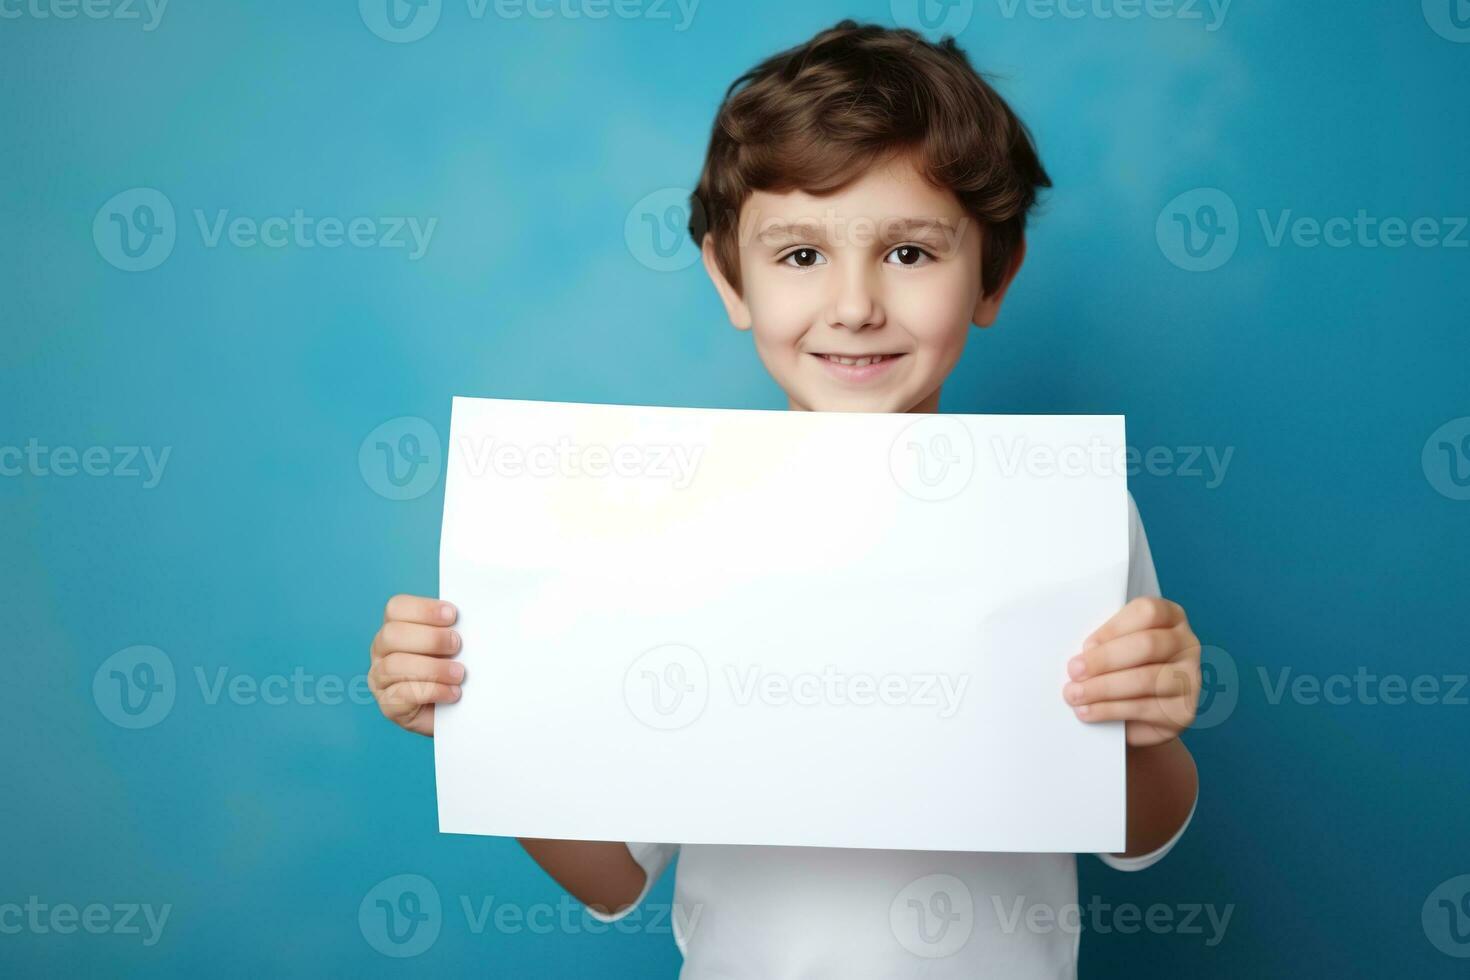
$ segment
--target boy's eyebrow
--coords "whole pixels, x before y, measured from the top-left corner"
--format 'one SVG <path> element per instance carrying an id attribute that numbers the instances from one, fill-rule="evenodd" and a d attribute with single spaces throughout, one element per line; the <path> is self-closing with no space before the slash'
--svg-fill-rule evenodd
<path id="1" fill-rule="evenodd" d="M 803 239 L 813 240 L 820 239 L 825 241 L 820 222 L 810 219 L 789 221 L 782 219 L 772 219 L 761 223 L 756 230 L 756 238 L 767 245 L 775 245 L 781 241 Z"/>
<path id="2" fill-rule="evenodd" d="M 777 247 L 784 242 L 800 240 L 819 241 L 830 244 L 835 240 L 840 243 L 867 244 L 877 240 L 928 237 L 950 243 L 962 235 L 963 221 L 959 225 L 945 218 L 829 219 L 822 221 L 811 219 L 772 219 L 760 224 L 756 237 L 765 245 Z"/>
<path id="3" fill-rule="evenodd" d="M 895 219 L 882 225 L 883 230 L 891 232 L 900 237 L 916 237 L 928 234 L 938 234 L 950 239 L 957 236 L 960 226 L 944 218 L 906 218 L 904 219 Z"/>

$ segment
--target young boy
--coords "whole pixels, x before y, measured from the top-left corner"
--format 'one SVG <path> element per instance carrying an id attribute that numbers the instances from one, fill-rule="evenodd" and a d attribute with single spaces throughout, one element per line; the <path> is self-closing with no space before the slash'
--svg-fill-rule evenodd
<path id="1" fill-rule="evenodd" d="M 933 45 L 913 32 L 842 22 L 800 46 L 769 59 L 733 83 L 719 112 L 693 204 L 690 229 L 734 327 L 751 332 L 760 358 L 796 410 L 936 413 L 942 384 L 960 357 L 970 325 L 991 326 L 1025 255 L 1024 224 L 1039 188 L 1051 186 L 1025 128 L 949 37 Z M 1075 976 L 1078 945 L 1076 865 L 1074 855 L 686 845 L 676 870 L 676 903 L 697 926 L 676 933 L 686 978 L 953 977 L 1057 978 Z M 1097 856 L 1115 869 L 1138 870 L 1156 862 L 1174 845 L 1193 815 L 1198 781 L 1192 757 L 1177 735 L 1193 721 L 1199 689 L 1199 645 L 1180 607 L 1161 598 L 1144 532 L 1130 496 L 1129 602 L 1079 646 L 1056 706 L 1088 722 L 1124 720 L 1127 746 L 1127 851 Z M 432 736 L 435 704 L 458 699 L 462 674 L 453 608 L 435 599 L 396 595 L 372 644 L 369 681 L 384 714 L 409 730 Z M 637 905 L 679 848 L 677 844 L 522 839 L 526 851 L 599 919 L 611 922 Z M 1026 913 L 1037 906 L 1055 923 L 1038 929 Z"/>

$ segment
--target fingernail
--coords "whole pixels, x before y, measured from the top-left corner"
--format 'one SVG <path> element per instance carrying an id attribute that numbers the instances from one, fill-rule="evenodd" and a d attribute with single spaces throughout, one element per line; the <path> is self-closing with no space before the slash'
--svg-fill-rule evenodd
<path id="1" fill-rule="evenodd" d="M 463 665 L 458 663 L 452 664 L 450 673 L 455 682 L 459 682 L 463 680 L 465 675 L 465 669 Z"/>
<path id="2" fill-rule="evenodd" d="M 1096 638 L 1089 637 L 1083 644 L 1083 650 L 1086 651 L 1098 645 Z"/>
<path id="3" fill-rule="evenodd" d="M 1076 683 L 1072 683 L 1067 685 L 1064 691 L 1064 695 L 1069 702 L 1075 703 L 1081 698 L 1083 691 L 1083 685 Z"/>
<path id="4" fill-rule="evenodd" d="M 1075 657 L 1068 663 L 1068 673 L 1074 679 L 1080 679 L 1083 675 L 1085 671 L 1085 663 L 1082 657 Z"/>
<path id="5" fill-rule="evenodd" d="M 452 623 L 455 618 L 455 607 L 451 604 L 446 602 L 441 604 L 440 609 L 440 616 L 443 621 L 447 623 Z"/>
<path id="6" fill-rule="evenodd" d="M 463 643 L 461 634 L 456 631 L 452 632 L 454 652 L 459 652 L 462 648 Z"/>
<path id="7" fill-rule="evenodd" d="M 1086 705 L 1074 707 L 1074 710 L 1078 717 L 1086 718 L 1090 711 L 1090 707 Z"/>
<path id="8" fill-rule="evenodd" d="M 461 693 L 461 689 L 457 684 L 450 689 L 454 700 L 456 701 L 460 699 Z"/>

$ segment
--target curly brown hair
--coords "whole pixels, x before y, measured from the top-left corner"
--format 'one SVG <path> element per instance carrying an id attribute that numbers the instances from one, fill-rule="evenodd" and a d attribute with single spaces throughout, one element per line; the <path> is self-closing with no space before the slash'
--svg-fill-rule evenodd
<path id="1" fill-rule="evenodd" d="M 753 191 L 786 192 L 798 189 L 815 196 L 840 190 L 882 160 L 907 153 L 931 185 L 951 190 L 982 229 L 981 283 L 987 296 L 1007 280 L 1039 189 L 1051 186 L 1026 126 L 973 66 L 951 36 L 933 44 L 915 32 L 845 19 L 804 43 L 770 57 L 731 83 L 717 114 L 703 169 L 690 203 L 689 233 L 699 246 L 711 232 L 716 263 L 737 292 L 741 290 L 738 235 L 740 210 Z"/>

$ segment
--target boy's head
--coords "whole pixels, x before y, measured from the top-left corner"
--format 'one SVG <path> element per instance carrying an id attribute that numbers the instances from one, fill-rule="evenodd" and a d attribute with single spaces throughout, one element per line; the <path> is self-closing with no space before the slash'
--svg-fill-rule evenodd
<path id="1" fill-rule="evenodd" d="M 720 109 L 691 209 L 690 231 L 736 328 L 753 329 L 758 355 L 797 410 L 936 412 L 940 386 L 960 357 L 971 323 L 989 327 L 1025 254 L 1024 222 L 1040 188 L 1051 186 L 1024 125 L 974 69 L 951 37 L 935 45 L 912 31 L 842 21 L 804 44 L 771 57 L 733 82 Z"/>

